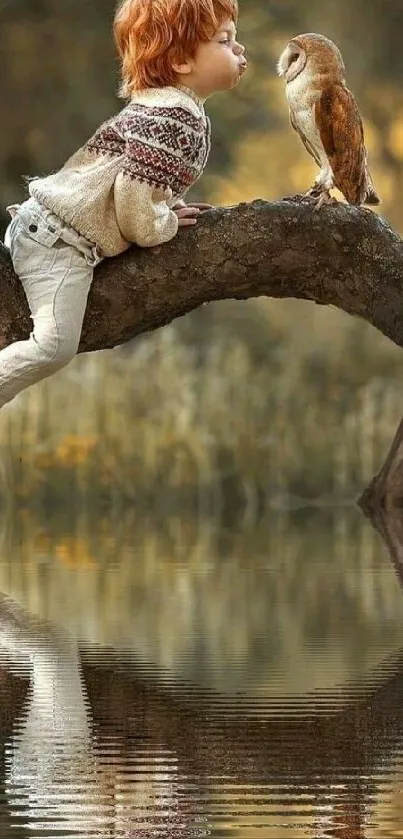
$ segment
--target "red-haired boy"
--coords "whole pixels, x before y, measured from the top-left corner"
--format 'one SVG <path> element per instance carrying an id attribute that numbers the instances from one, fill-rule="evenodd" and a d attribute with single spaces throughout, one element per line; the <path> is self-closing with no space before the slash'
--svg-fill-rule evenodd
<path id="1" fill-rule="evenodd" d="M 210 123 L 204 112 L 204 101 L 216 92 L 231 89 L 237 84 L 247 66 L 242 45 L 238 43 L 236 33 L 238 10 L 237 0 L 124 0 L 117 9 L 114 22 L 114 35 L 121 63 L 121 96 L 129 101 L 119 113 L 101 125 L 91 138 L 56 172 L 46 177 L 29 179 L 29 198 L 22 204 L 8 207 L 12 220 L 6 232 L 5 242 L 10 249 L 14 267 L 23 285 L 31 311 L 34 327 L 29 340 L 11 344 L 0 352 L 0 408 L 22 390 L 65 366 L 77 352 L 87 300 L 95 266 L 104 258 L 123 253 L 133 242 L 145 248 L 159 245 L 173 238 L 179 227 L 195 224 L 199 213 L 208 205 L 186 204 L 182 198 L 204 171 L 210 148 Z"/>

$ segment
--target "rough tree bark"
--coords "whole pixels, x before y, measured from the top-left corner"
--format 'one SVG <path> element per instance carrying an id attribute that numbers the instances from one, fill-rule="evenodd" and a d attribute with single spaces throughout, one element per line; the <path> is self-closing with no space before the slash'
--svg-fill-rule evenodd
<path id="1" fill-rule="evenodd" d="M 229 298 L 244 299 L 260 296 L 307 299 L 322 305 L 332 305 L 352 315 L 365 319 L 398 345 L 403 347 L 403 241 L 381 218 L 369 210 L 343 204 L 324 206 L 317 213 L 312 202 L 285 200 L 273 203 L 258 200 L 251 203 L 212 210 L 202 215 L 195 227 L 181 230 L 176 238 L 164 246 L 151 249 L 132 248 L 120 257 L 107 260 L 97 269 L 87 309 L 79 352 L 109 348 L 123 343 L 146 331 L 155 329 L 209 301 Z M 11 342 L 28 336 L 30 329 L 29 312 L 23 291 L 13 271 L 8 252 L 0 245 L 0 282 L 3 302 L 0 314 L 0 348 Z M 403 504 L 403 421 L 384 466 L 364 494 L 361 502 L 366 509 Z"/>

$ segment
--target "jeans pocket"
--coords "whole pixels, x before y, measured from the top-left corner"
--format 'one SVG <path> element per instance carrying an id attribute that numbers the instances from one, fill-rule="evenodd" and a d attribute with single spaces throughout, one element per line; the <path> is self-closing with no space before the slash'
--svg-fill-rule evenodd
<path id="1" fill-rule="evenodd" d="M 10 251 L 14 269 L 18 276 L 46 275 L 53 266 L 57 252 L 53 247 L 59 238 L 59 233 L 55 228 L 45 231 L 42 219 L 40 224 L 32 220 L 26 225 L 18 216 L 12 221 L 17 223 L 10 230 Z"/>
<path id="2" fill-rule="evenodd" d="M 51 248 L 60 237 L 61 225 L 53 225 L 40 215 L 35 213 L 29 213 L 25 214 L 21 210 L 19 216 L 21 225 L 24 229 L 26 233 L 32 240 L 45 247 Z"/>

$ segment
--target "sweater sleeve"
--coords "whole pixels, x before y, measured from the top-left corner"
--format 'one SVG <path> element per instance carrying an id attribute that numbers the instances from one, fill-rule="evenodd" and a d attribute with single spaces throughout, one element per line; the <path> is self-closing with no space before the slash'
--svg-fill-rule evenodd
<path id="1" fill-rule="evenodd" d="M 115 181 L 114 192 L 115 208 L 118 225 L 123 237 L 128 241 L 143 247 L 152 247 L 168 241 L 174 237 L 178 230 L 178 216 L 169 208 L 168 203 L 172 196 L 172 191 L 168 189 L 159 189 L 139 180 L 129 178 L 124 172 L 120 172 Z"/>
<path id="2" fill-rule="evenodd" d="M 179 201 L 200 175 L 206 161 L 209 149 L 207 135 L 210 127 L 202 119 L 183 107 L 150 107 L 137 104 L 127 108 L 124 127 L 125 151 L 123 166 L 115 182 L 115 205 L 118 224 L 124 238 L 144 247 L 150 247 L 168 241 L 175 236 L 178 230 L 178 216 L 169 208 Z"/>

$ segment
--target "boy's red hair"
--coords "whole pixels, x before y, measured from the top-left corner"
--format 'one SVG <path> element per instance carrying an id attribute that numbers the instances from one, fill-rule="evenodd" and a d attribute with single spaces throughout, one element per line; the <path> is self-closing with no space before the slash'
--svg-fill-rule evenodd
<path id="1" fill-rule="evenodd" d="M 174 63 L 179 64 L 194 57 L 199 43 L 208 41 L 227 17 L 237 22 L 238 12 L 238 0 L 124 0 L 117 10 L 114 22 L 114 35 L 122 69 L 122 82 L 120 94 L 123 98 L 129 97 L 136 90 L 174 84 L 177 80 L 177 76 L 172 67 Z"/>

